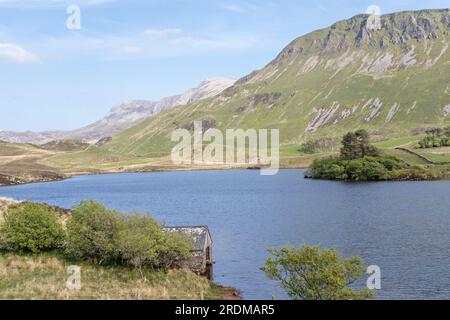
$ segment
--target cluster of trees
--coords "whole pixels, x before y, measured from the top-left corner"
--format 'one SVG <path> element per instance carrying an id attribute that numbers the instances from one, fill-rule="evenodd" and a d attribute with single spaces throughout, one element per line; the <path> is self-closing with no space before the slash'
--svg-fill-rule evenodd
<path id="1" fill-rule="evenodd" d="M 346 134 L 343 138 L 340 156 L 323 158 L 315 160 L 308 171 L 305 173 L 305 177 L 316 179 L 341 180 L 368 181 L 397 180 L 431 180 L 436 178 L 432 173 L 422 168 L 416 167 L 410 167 L 395 157 L 383 154 L 376 148 L 370 144 L 370 136 L 364 129 Z"/>
<path id="2" fill-rule="evenodd" d="M 433 148 L 445 146 L 450 146 L 450 127 L 448 127 L 443 129 L 439 128 L 433 129 L 426 131 L 426 137 L 421 140 L 415 147 L 417 149 Z"/>
<path id="3" fill-rule="evenodd" d="M 337 144 L 335 140 L 330 138 L 317 138 L 319 139 L 310 140 L 302 144 L 299 150 L 300 152 L 308 154 L 312 154 L 320 152 L 329 150 L 333 150 L 336 146 Z"/>
<path id="4" fill-rule="evenodd" d="M 347 160 L 337 157 L 332 157 L 315 160 L 307 174 L 307 177 L 318 179 L 341 180 L 370 181 L 376 181 L 393 179 L 392 173 L 396 170 L 402 169 L 402 163 L 397 159 L 390 156 L 380 156 L 376 157 L 370 156 L 364 156 L 366 157 L 351 160 Z"/>
<path id="5" fill-rule="evenodd" d="M 189 256 L 192 246 L 191 240 L 184 235 L 176 233 L 164 233 L 161 226 L 150 216 L 138 214 L 124 214 L 107 208 L 96 202 L 86 201 L 79 204 L 71 213 L 64 225 L 57 211 L 47 205 L 26 202 L 17 205 L 7 210 L 4 215 L 4 221 L 0 226 L 0 247 L 2 251 L 38 253 L 48 251 L 56 251 L 68 257 L 82 260 L 101 265 L 115 264 L 131 266 L 140 270 L 145 266 L 156 268 L 167 268 L 174 267 Z"/>
<path id="6" fill-rule="evenodd" d="M 374 292 L 366 288 L 362 290 L 357 290 L 348 287 L 362 277 L 366 270 L 360 257 L 353 257 L 348 259 L 344 259 L 334 250 L 304 245 L 300 248 L 286 247 L 279 250 L 269 250 L 272 255 L 261 268 L 269 278 L 280 282 L 281 287 L 285 290 L 292 299 L 299 300 L 358 300 L 373 298 Z"/>
<path id="7" fill-rule="evenodd" d="M 385 180 L 390 178 L 390 172 L 401 169 L 402 165 L 398 159 L 388 156 L 382 156 L 377 148 L 370 144 L 370 136 L 367 131 L 363 130 L 357 130 L 359 131 L 347 133 L 343 138 L 339 157 L 331 157 L 315 160 L 306 175 L 307 177 L 319 179 L 348 180 Z"/>

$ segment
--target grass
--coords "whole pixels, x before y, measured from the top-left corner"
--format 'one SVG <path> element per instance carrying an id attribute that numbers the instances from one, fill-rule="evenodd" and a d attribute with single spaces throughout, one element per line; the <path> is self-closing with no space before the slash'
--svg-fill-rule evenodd
<path id="1" fill-rule="evenodd" d="M 51 166 L 45 164 L 39 163 L 40 160 L 48 157 L 54 154 L 54 151 L 45 150 L 30 144 L 13 144 L 0 141 L 0 185 L 4 184 L 25 183 L 60 179 L 64 177 L 59 170 Z"/>
<path id="2" fill-rule="evenodd" d="M 386 154 L 394 156 L 408 164 L 412 166 L 425 166 L 430 165 L 425 161 L 419 157 L 402 150 L 392 149 L 385 149 L 383 150 Z"/>
<path id="3" fill-rule="evenodd" d="M 394 138 L 374 143 L 374 146 L 383 149 L 400 147 L 401 146 L 409 145 L 420 140 L 426 136 L 424 135 L 415 135 L 411 136 L 407 136 Z"/>
<path id="4" fill-rule="evenodd" d="M 414 151 L 432 161 L 439 163 L 450 163 L 450 147 L 439 147 L 441 148 L 420 149 L 415 149 Z"/>
<path id="5" fill-rule="evenodd" d="M 58 141 L 51 141 L 47 143 L 37 146 L 40 148 L 45 150 L 54 151 L 66 152 L 71 151 L 82 151 L 87 149 L 90 145 L 91 144 L 80 142 L 81 141 L 69 140 L 62 140 Z"/>
<path id="6" fill-rule="evenodd" d="M 223 132 L 228 128 L 257 129 L 279 129 L 281 143 L 287 145 L 281 149 L 281 167 L 305 167 L 322 154 L 309 156 L 300 154 L 296 144 L 315 138 L 325 137 L 339 139 L 347 132 L 358 129 L 367 129 L 382 140 L 375 145 L 383 150 L 408 145 L 420 139 L 420 135 L 410 137 L 411 131 L 450 125 L 450 117 L 444 115 L 444 108 L 448 103 L 448 82 L 450 50 L 445 49 L 444 41 L 448 42 L 449 38 L 447 25 L 441 19 L 449 13 L 432 10 L 419 13 L 403 12 L 392 16 L 388 22 L 391 29 L 395 27 L 389 23 L 419 17 L 428 19 L 438 27 L 435 31 L 439 38 L 427 40 L 418 45 L 416 40 L 407 41 L 401 46 L 385 41 L 391 37 L 390 30 L 386 29 L 375 34 L 371 42 L 386 44 L 383 48 L 375 47 L 367 43 L 357 44 L 350 41 L 347 52 L 322 50 L 312 43 L 323 43 L 332 33 L 333 41 L 354 39 L 358 36 L 352 31 L 356 21 L 363 22 L 362 17 L 340 22 L 331 27 L 316 31 L 294 40 L 276 60 L 218 96 L 176 107 L 149 118 L 113 137 L 112 141 L 100 147 L 87 147 L 68 141 L 59 144 L 49 143 L 46 148 L 26 145 L 20 147 L 0 145 L 0 178 L 3 170 L 21 157 L 26 148 L 29 154 L 37 155 L 35 159 L 26 159 L 31 167 L 40 164 L 48 168 L 35 168 L 39 171 L 61 171 L 69 175 L 75 174 L 137 171 L 150 169 L 173 170 L 179 169 L 171 164 L 168 156 L 175 143 L 171 141 L 171 134 L 176 129 L 189 129 L 195 120 L 214 120 L 215 126 Z M 399 62 L 412 47 L 417 64 L 406 67 L 394 66 L 382 72 L 370 71 L 369 67 L 381 59 L 381 55 L 390 54 Z M 319 63 L 305 72 L 306 60 L 320 56 Z M 447 155 L 431 154 L 434 160 L 447 162 Z M 402 153 L 397 153 L 403 158 L 413 163 L 420 161 Z M 373 104 L 374 99 L 379 99 L 383 105 L 377 110 Z M 36 173 L 31 171 L 30 182 Z M 425 67 L 429 62 L 435 60 L 434 64 Z M 20 166 L 20 170 L 27 170 L 26 166 Z M 3 151 L 6 158 L 1 157 Z"/>
<path id="7" fill-rule="evenodd" d="M 311 43 L 324 41 L 329 34 L 334 34 L 339 40 L 344 34 L 346 39 L 353 38 L 352 27 L 355 22 L 342 21 L 338 26 L 318 31 L 291 42 L 289 49 L 302 48 L 302 54 L 289 53 L 283 55 L 256 73 L 247 81 L 243 80 L 219 96 L 164 111 L 113 137 L 112 141 L 100 148 L 116 154 L 135 155 L 153 158 L 167 155 L 175 144 L 169 140 L 174 129 L 190 128 L 194 120 L 206 119 L 215 121 L 215 127 L 224 132 L 227 128 L 258 129 L 280 129 L 280 142 L 287 145 L 315 138 L 326 137 L 339 139 L 346 132 L 362 128 L 370 130 L 373 134 L 385 139 L 403 134 L 410 135 L 411 130 L 442 126 L 450 122 L 450 118 L 444 116 L 443 108 L 448 104 L 447 90 L 449 64 L 445 63 L 448 59 L 450 50 L 446 50 L 435 65 L 425 68 L 423 63 L 438 56 L 444 47 L 440 40 L 423 42 L 434 49 L 429 53 L 414 41 L 407 42 L 402 47 L 390 44 L 382 49 L 369 46 L 350 46 L 347 52 L 321 52 Z M 397 61 L 405 55 L 406 49 L 414 47 L 417 64 L 408 68 L 392 68 L 383 72 L 362 71 L 365 64 L 367 68 L 383 54 L 392 54 Z M 415 141 L 420 136 L 414 136 L 379 142 L 380 148 L 391 148 Z M 446 30 L 446 25 L 440 24 L 442 12 L 423 12 L 420 17 L 427 17 L 441 27 L 441 31 Z M 320 62 L 309 72 L 299 72 L 305 65 L 305 61 L 320 55 Z M 377 34 L 374 43 L 385 42 L 391 36 L 387 30 Z M 287 156 L 297 156 L 296 146 L 282 148 L 282 153 Z M 379 99 L 383 106 L 374 111 L 374 106 L 367 102 Z M 410 18 L 411 13 L 401 13 L 393 18 L 402 19 Z M 344 57 L 352 60 L 342 68 L 337 67 Z M 448 35 L 444 33 L 439 36 L 447 41 Z"/>
<path id="8" fill-rule="evenodd" d="M 149 269 L 143 269 L 143 278 L 138 271 L 129 268 L 116 266 L 111 267 L 95 266 L 89 264 L 70 261 L 53 254 L 34 255 L 0 254 L 0 299 L 43 299 L 47 300 L 60 299 L 98 299 L 103 300 L 108 299 L 144 299 L 148 300 L 159 299 L 216 299 L 221 299 L 232 291 L 211 283 L 206 279 L 186 270 L 171 270 L 166 272 Z M 66 288 L 66 282 L 68 278 L 67 267 L 71 265 L 78 265 L 81 269 L 81 290 L 70 290 Z"/>

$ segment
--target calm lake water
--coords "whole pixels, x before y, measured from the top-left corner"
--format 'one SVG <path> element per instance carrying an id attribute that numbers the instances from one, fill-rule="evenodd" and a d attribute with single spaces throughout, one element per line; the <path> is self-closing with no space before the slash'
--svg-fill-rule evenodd
<path id="1" fill-rule="evenodd" d="M 304 180 L 302 170 L 282 170 L 276 177 L 260 176 L 259 170 L 237 171 L 208 171 L 120 174 L 76 177 L 65 181 L 0 188 L 0 196 L 39 201 L 70 208 L 81 200 L 92 199 L 119 210 L 138 210 L 148 212 L 167 225 L 209 225 L 213 239 L 214 276 L 216 282 L 239 289 L 245 299 L 270 299 L 274 293 L 279 299 L 286 297 L 274 282 L 268 280 L 259 268 L 268 256 L 266 249 L 289 245 L 307 244 L 335 248 L 345 256 L 358 255 L 363 256 L 365 264 L 380 266 L 382 274 L 382 290 L 378 292 L 378 298 L 423 299 L 450 298 L 450 182 L 348 183 Z"/>

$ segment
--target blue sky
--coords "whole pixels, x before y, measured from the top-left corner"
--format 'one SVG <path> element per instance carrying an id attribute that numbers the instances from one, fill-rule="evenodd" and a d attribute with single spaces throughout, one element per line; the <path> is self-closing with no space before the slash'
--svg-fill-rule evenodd
<path id="1" fill-rule="evenodd" d="M 397 1 L 333 0 L 304 1 L 300 0 L 134 0 L 0 0 L 0 130 L 42 130 L 73 129 L 95 121 L 120 102 L 135 99 L 155 100 L 182 92 L 209 77 L 222 76 L 238 78 L 269 63 L 287 44 L 298 36 L 366 11 L 369 5 L 378 5 L 383 13 L 424 8 L 449 8 L 449 0 L 401 0 Z M 67 8 L 72 3 L 81 8 L 81 30 L 70 30 L 66 28 Z"/>

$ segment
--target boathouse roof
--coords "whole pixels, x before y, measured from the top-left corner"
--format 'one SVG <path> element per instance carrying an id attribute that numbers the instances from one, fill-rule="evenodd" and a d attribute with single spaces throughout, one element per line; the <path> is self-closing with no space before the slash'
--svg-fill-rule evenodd
<path id="1" fill-rule="evenodd" d="M 177 232 L 189 235 L 193 241 L 193 251 L 204 251 L 208 245 L 212 242 L 210 232 L 208 226 L 178 226 L 176 227 L 165 227 L 163 231 L 170 232 Z"/>

